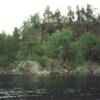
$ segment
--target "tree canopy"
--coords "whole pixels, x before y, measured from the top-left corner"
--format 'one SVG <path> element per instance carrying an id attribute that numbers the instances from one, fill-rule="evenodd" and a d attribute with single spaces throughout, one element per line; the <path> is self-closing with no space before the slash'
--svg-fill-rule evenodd
<path id="1" fill-rule="evenodd" d="M 0 35 L 0 66 L 5 66 L 15 61 L 26 60 L 30 59 L 31 60 L 36 60 L 43 63 L 48 59 L 50 58 L 59 60 L 60 64 L 65 65 L 70 64 L 68 65 L 74 66 L 78 64 L 82 64 L 86 62 L 90 61 L 98 63 L 100 62 L 100 15 L 98 14 L 94 14 L 95 10 L 93 9 L 91 5 L 88 4 L 86 8 L 81 7 L 77 6 L 75 11 L 73 11 L 71 7 L 68 7 L 67 12 L 69 12 L 65 15 L 62 15 L 60 9 L 55 10 L 55 12 L 51 11 L 50 7 L 48 5 L 46 8 L 42 17 L 37 13 L 36 12 L 33 16 L 32 14 L 29 19 L 23 22 L 23 25 L 19 28 L 15 27 L 12 35 L 8 35 L 4 32 L 3 31 Z"/>

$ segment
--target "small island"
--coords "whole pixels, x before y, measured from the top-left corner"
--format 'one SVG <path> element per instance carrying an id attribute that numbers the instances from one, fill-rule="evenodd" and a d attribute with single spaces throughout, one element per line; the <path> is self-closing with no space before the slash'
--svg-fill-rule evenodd
<path id="1" fill-rule="evenodd" d="M 91 5 L 88 4 L 85 8 L 77 6 L 76 12 L 75 12 L 70 8 L 72 7 L 68 7 L 67 11 L 68 11 L 67 15 L 63 15 L 59 8 L 54 12 L 52 12 L 49 6 L 46 7 L 43 18 L 37 13 L 31 16 L 28 20 L 24 21 L 22 26 L 19 28 L 15 27 L 15 28 L 12 35 L 8 35 L 3 31 L 0 35 L 0 74 L 4 74 L 23 75 L 44 75 L 51 74 L 72 75 L 96 75 L 96 76 L 100 75 L 100 14 L 94 15 L 94 11 L 91 6 Z"/>
<path id="2" fill-rule="evenodd" d="M 47 6 L 42 14 L 38 13 L 34 13 L 35 8 L 33 11 L 33 15 L 32 15 L 22 23 L 22 25 L 18 27 L 18 26 L 14 28 L 13 32 L 9 33 L 2 31 L 0 34 L 0 100 L 100 100 L 100 14 L 97 9 L 93 8 L 89 3 L 84 7 L 78 6 L 81 4 L 83 5 L 87 2 L 94 3 L 95 5 L 96 0 L 69 0 L 71 1 L 65 0 L 1 0 L 0 2 L 1 6 L 1 16 L 3 12 L 5 14 L 0 17 L 0 28 L 2 28 L 2 18 L 8 27 L 12 27 L 9 25 L 13 22 L 17 21 L 27 14 L 27 12 L 30 13 L 29 9 L 31 6 L 36 7 L 41 10 L 43 5 Z M 74 3 L 78 3 L 79 4 L 76 8 L 70 7 L 66 8 L 66 14 L 62 9 L 64 4 L 67 7 L 69 2 Z M 58 6 L 55 4 L 60 4 L 59 9 L 52 9 L 52 6 Z M 53 5 L 48 6 L 43 4 L 45 2 L 49 3 Z M 11 22 L 8 26 L 6 18 Z M 13 20 L 13 16 L 17 16 L 15 20 Z M 19 13 L 21 9 L 22 13 Z M 2 6 L 2 2 L 4 3 Z M 18 16 L 16 15 L 21 14 Z M 6 10 L 3 9 L 6 8 Z"/>

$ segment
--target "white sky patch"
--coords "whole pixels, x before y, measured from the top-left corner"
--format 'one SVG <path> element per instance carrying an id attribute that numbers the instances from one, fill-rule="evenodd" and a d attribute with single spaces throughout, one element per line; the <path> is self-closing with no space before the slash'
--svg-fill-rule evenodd
<path id="1" fill-rule="evenodd" d="M 22 25 L 23 21 L 30 17 L 30 15 L 32 15 L 37 12 L 41 13 L 39 14 L 41 15 L 44 11 L 45 7 L 48 5 L 50 6 L 52 11 L 56 10 L 56 8 L 59 8 L 64 15 L 67 11 L 67 7 L 70 6 L 74 9 L 76 8 L 76 5 L 85 6 L 87 5 L 85 4 L 90 4 L 94 7 L 92 8 L 96 8 L 100 9 L 100 5 L 98 4 L 100 4 L 99 0 L 0 0 L 0 31 L 1 33 L 3 29 L 4 30 L 8 33 L 11 34 L 13 32 L 13 28 L 17 26 L 18 27 L 20 27 Z"/>

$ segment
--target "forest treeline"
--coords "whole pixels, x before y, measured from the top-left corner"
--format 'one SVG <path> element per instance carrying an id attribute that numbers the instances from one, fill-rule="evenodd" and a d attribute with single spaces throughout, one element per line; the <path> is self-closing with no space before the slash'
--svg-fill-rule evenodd
<path id="1" fill-rule="evenodd" d="M 49 6 L 47 6 L 42 17 L 37 13 L 33 15 L 30 16 L 27 20 L 23 22 L 23 25 L 19 28 L 15 27 L 12 35 L 8 35 L 3 31 L 0 35 L 0 67 L 4 68 L 15 61 L 31 60 L 40 62 L 41 64 L 45 64 L 50 58 L 53 59 L 57 59 L 60 63 L 61 64 L 65 66 L 68 65 L 75 67 L 73 66 L 81 65 L 85 63 L 90 62 L 100 63 L 100 14 L 95 12 L 98 12 L 88 4 L 85 8 L 77 6 L 75 11 L 73 11 L 71 7 L 68 7 L 68 9 L 66 9 L 66 15 L 62 15 L 61 11 L 58 9 L 54 12 L 51 11 Z"/>

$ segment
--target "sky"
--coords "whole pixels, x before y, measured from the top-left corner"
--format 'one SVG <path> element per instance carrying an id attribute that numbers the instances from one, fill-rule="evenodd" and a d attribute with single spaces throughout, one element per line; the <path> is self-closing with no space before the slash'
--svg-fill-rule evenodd
<path id="1" fill-rule="evenodd" d="M 68 6 L 71 6 L 74 10 L 77 4 L 78 5 L 85 7 L 87 3 L 88 4 L 90 4 L 94 7 L 92 8 L 98 8 L 100 12 L 100 4 L 99 0 L 0 0 L 0 34 L 4 29 L 6 33 L 11 34 L 12 34 L 14 27 L 19 27 L 24 23 L 22 22 L 28 19 L 26 18 L 28 18 L 35 13 L 39 12 L 41 16 L 42 14 L 43 13 L 45 8 L 49 5 L 52 11 L 54 11 L 58 8 L 60 9 L 63 14 L 65 14 Z"/>

